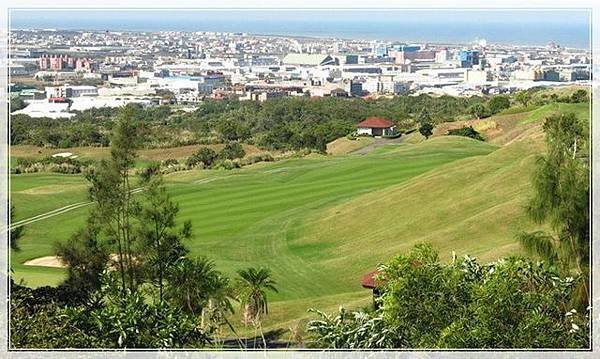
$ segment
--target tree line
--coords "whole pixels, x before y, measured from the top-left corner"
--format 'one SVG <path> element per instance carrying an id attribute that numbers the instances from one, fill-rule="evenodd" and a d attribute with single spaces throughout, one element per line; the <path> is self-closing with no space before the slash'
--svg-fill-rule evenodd
<path id="1" fill-rule="evenodd" d="M 191 144 L 205 144 L 238 141 L 256 145 L 268 149 L 290 150 L 309 149 L 324 151 L 327 143 L 353 131 L 356 124 L 370 116 L 378 116 L 390 119 L 401 129 L 412 128 L 422 108 L 429 108 L 435 121 L 451 121 L 461 116 L 468 115 L 468 108 L 473 104 L 487 101 L 482 97 L 460 98 L 448 96 L 436 97 L 421 95 L 372 100 L 333 98 L 284 98 L 261 102 L 230 99 L 217 101 L 209 100 L 203 102 L 192 112 L 179 111 L 170 106 L 144 107 L 137 105 L 128 105 L 136 109 L 134 114 L 149 135 L 143 147 L 167 147 Z M 57 147 L 90 146 L 108 146 L 111 129 L 115 122 L 118 110 L 109 108 L 93 109 L 80 112 L 68 119 L 31 118 L 21 114 L 11 116 L 11 145 L 24 144 Z"/>

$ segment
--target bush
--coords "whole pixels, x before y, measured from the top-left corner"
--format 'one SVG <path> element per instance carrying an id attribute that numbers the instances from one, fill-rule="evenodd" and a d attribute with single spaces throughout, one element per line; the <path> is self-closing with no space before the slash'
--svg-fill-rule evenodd
<path id="1" fill-rule="evenodd" d="M 479 132 L 475 130 L 472 126 L 468 126 L 470 127 L 464 127 L 462 128 L 449 130 L 447 134 L 448 135 L 460 136 L 469 137 L 477 140 L 484 141 L 484 139 Z"/>
<path id="2" fill-rule="evenodd" d="M 489 110 L 484 104 L 478 103 L 475 104 L 470 106 L 468 109 L 469 114 L 470 114 L 478 119 L 483 118 L 489 116 Z"/>
<path id="3" fill-rule="evenodd" d="M 218 161 L 214 164 L 213 168 L 218 169 L 230 170 L 241 167 L 241 165 L 240 161 L 236 160 L 223 159 Z"/>
<path id="4" fill-rule="evenodd" d="M 579 89 L 572 94 L 570 98 L 570 102 L 575 103 L 577 103 L 588 102 L 589 100 L 587 91 L 583 90 L 584 89 Z"/>
<path id="5" fill-rule="evenodd" d="M 239 142 L 228 142 L 221 151 L 219 155 L 220 159 L 226 159 L 233 160 L 237 158 L 241 158 L 245 156 L 245 152 L 242 146 Z"/>
<path id="6" fill-rule="evenodd" d="M 433 133 L 433 126 L 432 124 L 428 122 L 425 122 L 421 124 L 419 128 L 419 133 L 425 137 L 427 140 Z"/>
<path id="7" fill-rule="evenodd" d="M 177 159 L 168 159 L 163 161 L 162 162 L 162 166 L 169 167 L 178 165 L 179 163 Z"/>
<path id="8" fill-rule="evenodd" d="M 186 160 L 186 166 L 193 167 L 197 166 L 201 163 L 206 167 L 211 167 L 218 156 L 216 152 L 212 149 L 208 147 L 202 147 L 195 153 Z"/>
<path id="9" fill-rule="evenodd" d="M 17 165 L 11 169 L 11 173 L 15 174 L 24 173 L 53 172 L 67 174 L 88 173 L 93 171 L 93 161 L 87 160 L 81 160 L 74 158 L 53 157 L 49 156 L 39 160 L 27 158 L 17 158 Z"/>
<path id="10" fill-rule="evenodd" d="M 496 114 L 510 107 L 510 99 L 506 96 L 494 96 L 489 100 L 488 105 L 489 110 L 492 114 Z"/>
<path id="11" fill-rule="evenodd" d="M 562 276 L 557 268 L 544 263 L 517 257 L 505 258 L 482 266 L 473 258 L 467 256 L 447 264 L 439 261 L 438 254 L 430 244 L 419 244 L 407 253 L 396 257 L 379 268 L 380 272 L 378 279 L 380 296 L 377 300 L 380 305 L 373 313 L 357 312 L 349 313 L 342 309 L 335 317 L 316 311 L 321 318 L 309 322 L 308 329 L 319 346 L 330 348 L 579 348 L 585 348 L 589 346 L 590 323 L 589 313 L 579 313 L 572 308 L 571 300 L 577 289 L 577 283 L 584 279 Z"/>
<path id="12" fill-rule="evenodd" d="M 270 153 L 266 152 L 268 153 L 262 153 L 249 156 L 247 158 L 241 159 L 241 161 L 240 162 L 242 166 L 248 165 L 260 162 L 270 162 L 275 161 L 273 157 Z"/>

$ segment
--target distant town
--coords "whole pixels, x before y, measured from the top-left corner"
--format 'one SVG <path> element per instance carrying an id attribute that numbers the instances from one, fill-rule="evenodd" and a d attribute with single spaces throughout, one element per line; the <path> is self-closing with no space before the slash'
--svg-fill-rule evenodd
<path id="1" fill-rule="evenodd" d="M 10 33 L 9 73 L 11 99 L 22 99 L 21 106 L 11 109 L 12 113 L 34 117 L 67 118 L 91 108 L 118 107 L 131 102 L 147 105 L 176 105 L 193 111 L 195 104 L 210 99 L 216 100 L 235 97 L 240 100 L 262 101 L 289 96 L 324 96 L 378 98 L 399 95 L 468 96 L 509 93 L 538 86 L 555 86 L 590 83 L 591 53 L 589 49 L 565 48 L 555 43 L 539 47 L 491 44 L 484 40 L 477 40 L 470 44 L 437 44 L 253 35 L 244 33 L 72 31 L 45 30 L 15 30 Z"/>

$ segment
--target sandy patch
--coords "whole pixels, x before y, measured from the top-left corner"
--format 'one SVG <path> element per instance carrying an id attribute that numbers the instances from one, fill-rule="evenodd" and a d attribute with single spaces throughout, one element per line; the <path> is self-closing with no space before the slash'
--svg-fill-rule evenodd
<path id="1" fill-rule="evenodd" d="M 61 261 L 59 257 L 57 256 L 44 256 L 46 257 L 41 257 L 30 260 L 27 261 L 23 263 L 24 265 L 33 266 L 40 266 L 58 268 L 62 268 L 66 267 Z"/>
<path id="2" fill-rule="evenodd" d="M 71 152 L 60 152 L 62 153 L 57 153 L 52 155 L 53 158 L 60 157 L 65 158 L 73 156 L 73 153 Z"/>
<path id="3" fill-rule="evenodd" d="M 59 256 L 43 256 L 45 257 L 40 257 L 29 260 L 23 263 L 24 265 L 31 266 L 37 266 L 57 268 L 63 268 L 67 267 L 61 260 Z M 115 254 L 111 254 L 110 258 L 112 261 L 116 261 L 119 255 Z"/>

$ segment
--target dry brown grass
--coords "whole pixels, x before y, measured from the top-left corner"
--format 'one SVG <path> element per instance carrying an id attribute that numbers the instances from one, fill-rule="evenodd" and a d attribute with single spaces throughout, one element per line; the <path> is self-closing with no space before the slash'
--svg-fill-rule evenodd
<path id="1" fill-rule="evenodd" d="M 457 129 L 471 126 L 485 137 L 487 141 L 497 144 L 504 144 L 510 140 L 511 134 L 522 133 L 524 128 L 522 127 L 516 131 L 515 130 L 520 121 L 526 116 L 526 113 L 516 113 L 518 114 L 501 115 L 489 117 L 490 118 L 450 122 L 441 123 L 434 128 L 432 137 L 436 137 L 446 135 L 449 130 Z"/>
<path id="2" fill-rule="evenodd" d="M 345 137 L 341 137 L 327 144 L 327 154 L 332 155 L 342 155 L 347 154 L 354 151 L 366 146 L 370 144 L 375 140 L 371 137 L 359 137 L 355 140 L 351 140 Z"/>

